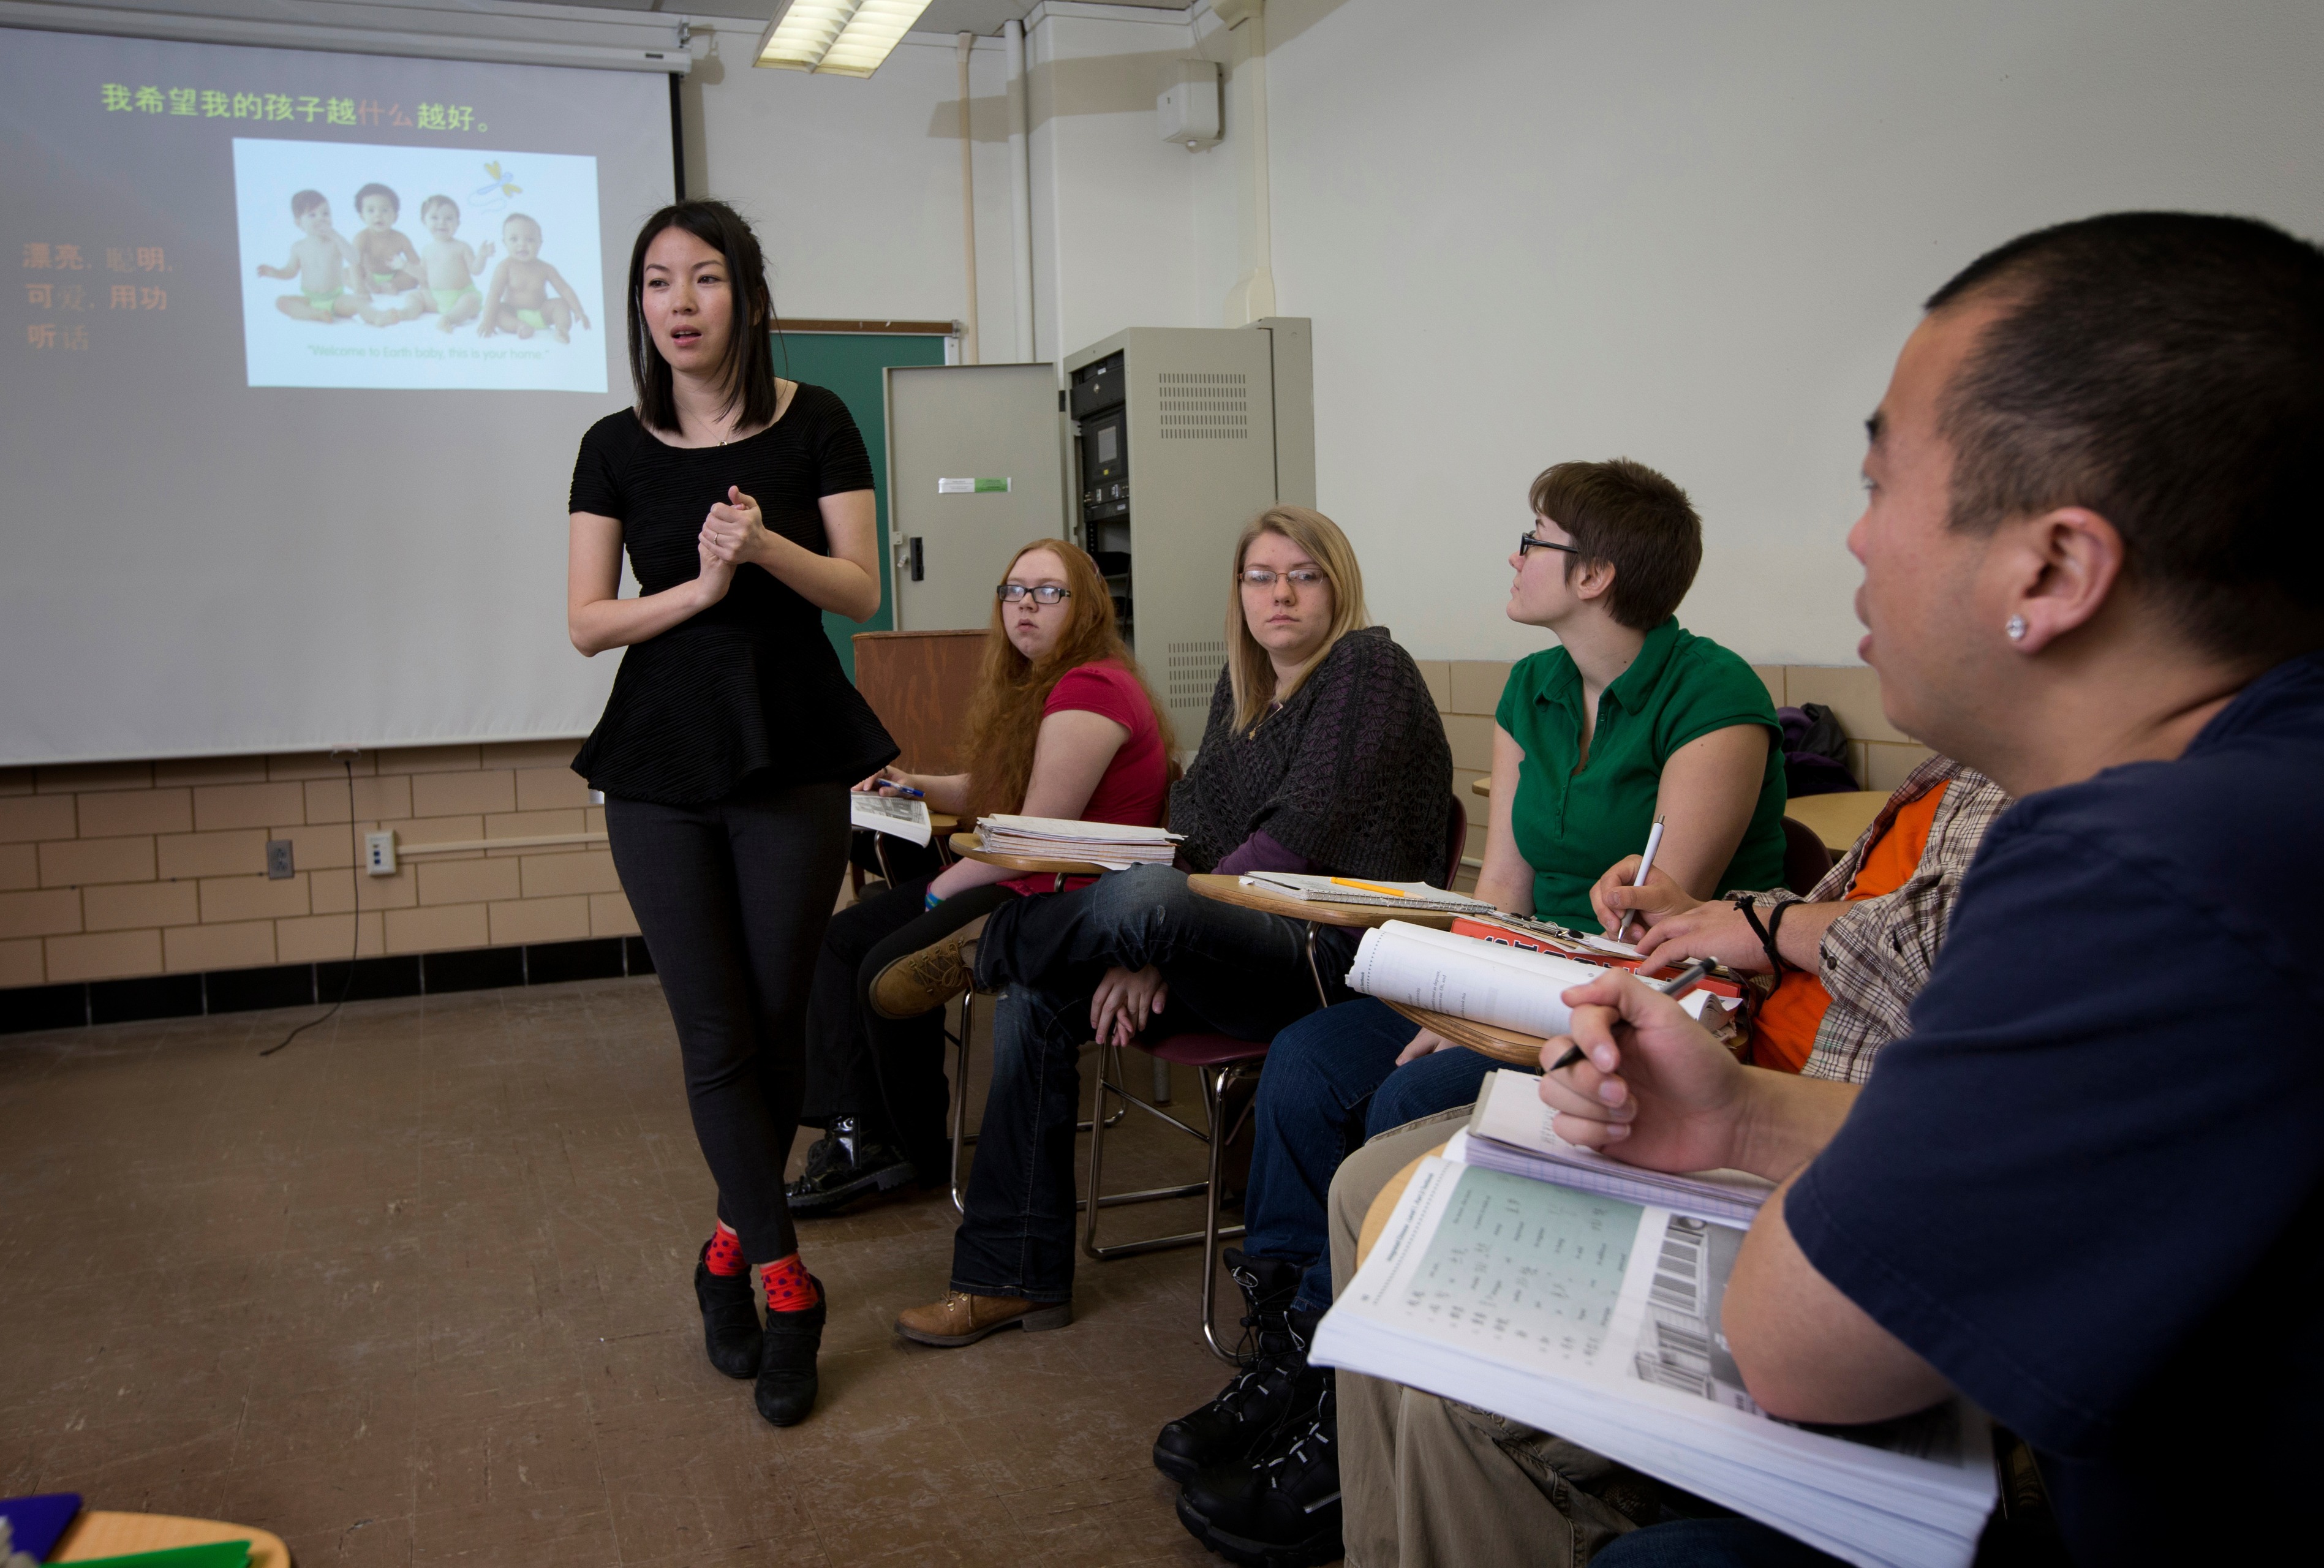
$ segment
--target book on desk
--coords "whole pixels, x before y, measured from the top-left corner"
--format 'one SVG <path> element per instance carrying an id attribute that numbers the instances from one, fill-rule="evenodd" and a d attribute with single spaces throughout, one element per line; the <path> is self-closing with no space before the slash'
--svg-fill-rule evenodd
<path id="1" fill-rule="evenodd" d="M 1769 1417 L 1750 1397 L 1720 1333 L 1720 1303 L 1748 1221 L 1767 1186 L 1737 1172 L 1665 1177 L 1604 1158 L 1554 1158 L 1529 1136 L 1540 1121 L 1498 1098 L 1538 1085 L 1524 1075 L 1491 1075 L 1470 1126 L 1416 1167 L 1373 1249 L 1320 1324 L 1312 1354 L 1315 1362 L 1404 1384 L 1523 1422 L 1724 1506 L 1864 1568 L 1967 1568 L 1997 1495 L 1988 1421 L 1959 1398 L 1898 1420 L 1861 1427 L 1812 1429 Z M 1502 1152 L 1536 1156 L 1523 1174 L 1496 1158 Z M 1517 1135 L 1517 1144 L 1481 1135 L 1480 1125 Z"/>

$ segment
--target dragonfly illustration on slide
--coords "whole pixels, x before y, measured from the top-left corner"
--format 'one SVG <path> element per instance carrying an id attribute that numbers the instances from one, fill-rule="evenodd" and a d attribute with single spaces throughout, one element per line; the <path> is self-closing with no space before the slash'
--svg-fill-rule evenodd
<path id="1" fill-rule="evenodd" d="M 484 198 L 494 196 L 510 197 L 521 193 L 522 188 L 515 183 L 512 170 L 504 171 L 498 159 L 486 163 L 484 167 L 490 179 L 486 183 L 477 188 L 473 194 L 473 198 Z"/>

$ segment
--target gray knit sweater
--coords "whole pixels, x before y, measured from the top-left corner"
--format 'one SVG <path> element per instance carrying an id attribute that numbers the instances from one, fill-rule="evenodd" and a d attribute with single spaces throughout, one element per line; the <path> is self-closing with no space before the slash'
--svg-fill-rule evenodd
<path id="1" fill-rule="evenodd" d="M 1235 733 L 1233 695 L 1226 670 L 1220 675 L 1197 758 L 1171 792 L 1171 827 L 1186 835 L 1180 862 L 1206 872 L 1258 832 L 1323 872 L 1396 880 L 1440 881 L 1445 870 L 1452 779 L 1451 756 L 1443 724 L 1416 665 L 1380 626 L 1343 636 L 1288 701 L 1245 733 Z"/>

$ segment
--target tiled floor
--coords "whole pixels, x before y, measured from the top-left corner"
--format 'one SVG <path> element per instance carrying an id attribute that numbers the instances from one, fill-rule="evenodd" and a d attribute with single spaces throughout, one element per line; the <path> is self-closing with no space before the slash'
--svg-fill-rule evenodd
<path id="1" fill-rule="evenodd" d="M 834 1297 L 816 1416 L 777 1432 L 704 1359 L 687 1279 L 713 1197 L 686 1118 L 669 1020 L 649 978 L 354 1005 L 273 1058 L 255 1055 L 302 1014 L 253 1014 L 0 1038 L 0 1495 L 75 1489 L 96 1506 L 222 1517 L 282 1534 L 303 1568 L 337 1564 L 1115 1563 L 1212 1561 L 1182 1532 L 1148 1451 L 1158 1425 L 1204 1399 L 1224 1378 L 1194 1333 L 1197 1255 L 1186 1250 L 1082 1268 L 1073 1327 L 936 1351 L 894 1339 L 892 1313 L 943 1290 L 954 1213 L 942 1194 L 808 1226 L 805 1247 Z M 1195 1175 L 1197 1146 L 1135 1115 L 1108 1146 L 1109 1180 Z M 1111 1213 L 1109 1224 L 1186 1226 L 1191 1203 Z"/>

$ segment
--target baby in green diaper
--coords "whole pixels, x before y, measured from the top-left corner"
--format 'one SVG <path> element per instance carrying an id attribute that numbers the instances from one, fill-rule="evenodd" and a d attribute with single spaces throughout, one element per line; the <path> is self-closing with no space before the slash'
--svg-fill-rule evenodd
<path id="1" fill-rule="evenodd" d="M 539 223 L 526 214 L 511 214 L 503 222 L 502 236 L 509 254 L 493 274 L 477 334 L 486 337 L 498 329 L 528 339 L 542 329 L 551 331 L 559 342 L 569 342 L 571 327 L 590 327 L 590 322 L 576 291 L 554 264 L 540 258 L 543 233 Z"/>
<path id="2" fill-rule="evenodd" d="M 491 240 L 475 248 L 456 236 L 460 222 L 459 207 L 449 198 L 439 194 L 429 198 L 421 207 L 422 222 L 433 241 L 420 254 L 427 285 L 420 309 L 438 314 L 438 329 L 446 333 L 479 317 L 484 299 L 475 281 L 495 251 Z"/>
<path id="3" fill-rule="evenodd" d="M 278 309 L 296 319 L 328 324 L 369 310 L 369 306 L 347 290 L 346 281 L 358 259 L 354 245 L 333 227 L 328 200 L 318 191 L 303 189 L 290 198 L 294 222 L 304 236 L 293 244 L 288 262 L 281 268 L 261 263 L 255 269 L 259 276 L 276 279 L 299 278 L 301 291 L 278 297 Z"/>

